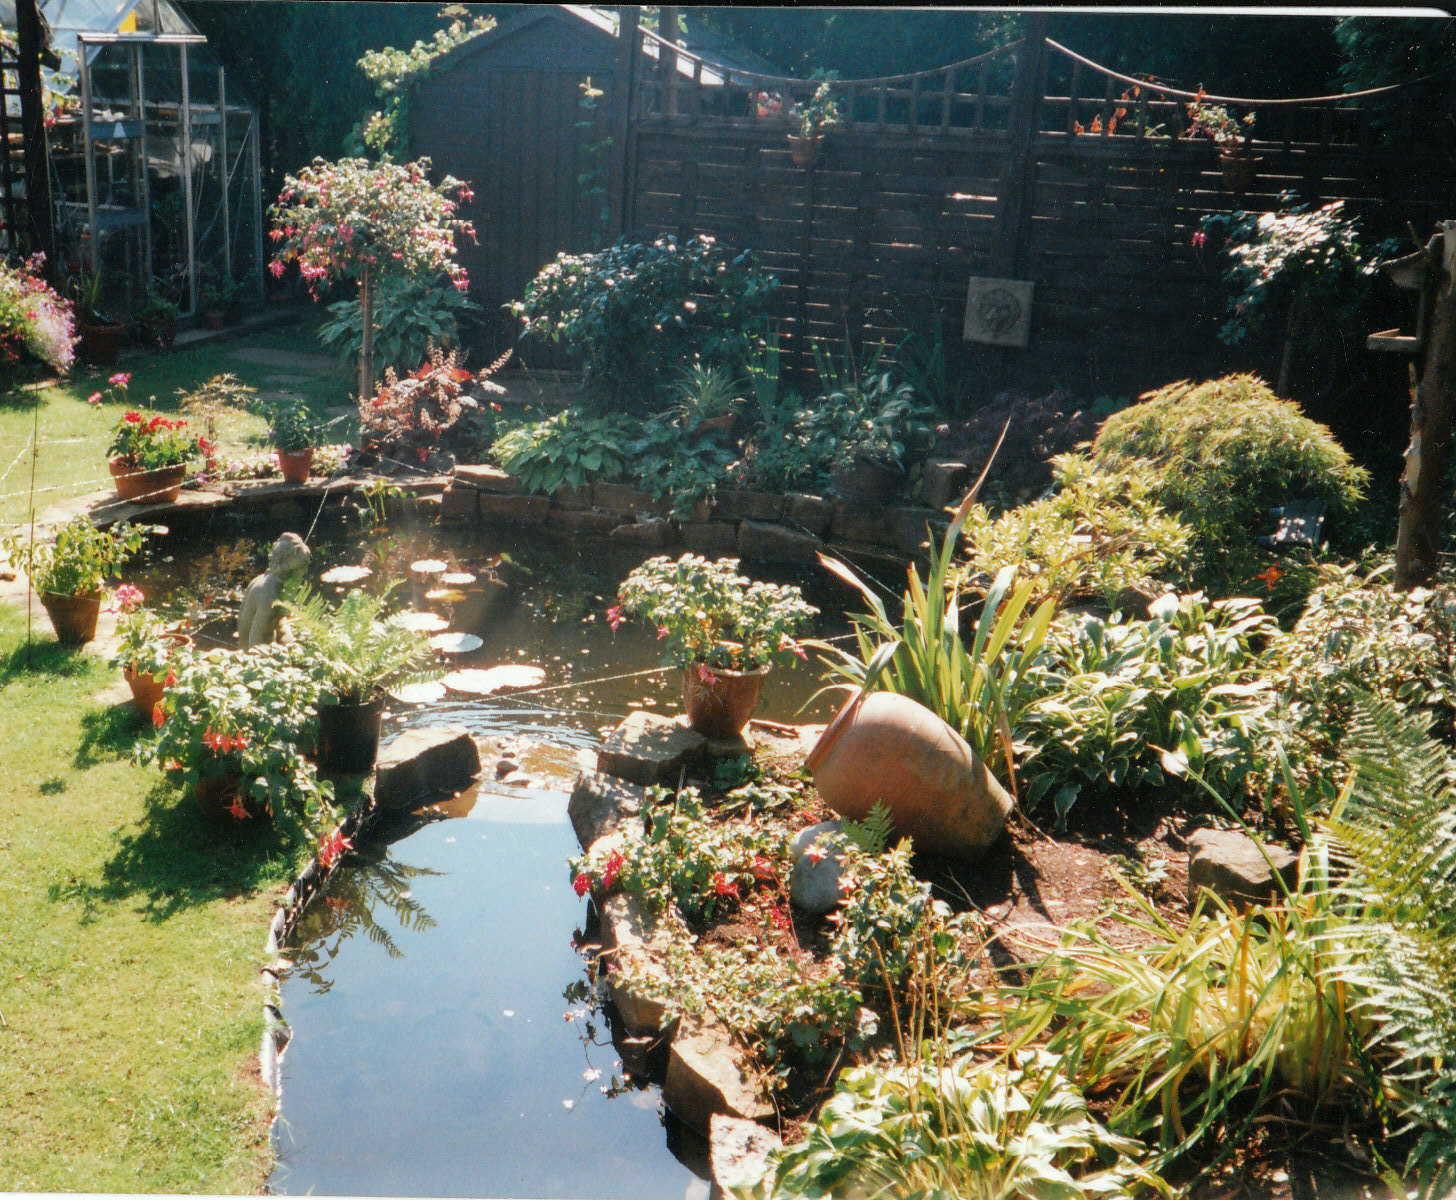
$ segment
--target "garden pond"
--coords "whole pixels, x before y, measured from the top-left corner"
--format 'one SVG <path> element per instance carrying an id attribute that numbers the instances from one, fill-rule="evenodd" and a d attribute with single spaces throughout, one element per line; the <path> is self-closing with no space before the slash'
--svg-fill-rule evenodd
<path id="1" fill-rule="evenodd" d="M 626 625 L 613 635 L 603 617 L 619 582 L 646 554 L 524 534 L 360 533 L 337 525 L 312 534 L 311 580 L 336 565 L 370 565 L 378 578 L 407 580 L 419 604 L 428 585 L 411 577 L 410 562 L 436 558 L 480 578 L 486 600 L 470 587 L 452 626 L 481 634 L 485 645 L 448 665 L 537 664 L 547 672 L 541 688 L 484 697 L 456 695 L 425 707 L 393 703 L 383 740 L 407 728 L 453 724 L 467 727 L 482 744 L 483 780 L 458 798 L 385 820 L 315 898 L 286 954 L 294 966 L 281 981 L 281 1008 L 292 1035 L 280 1065 L 281 1093 L 270 1190 L 281 1193 L 632 1197 L 708 1196 L 706 1145 L 664 1109 L 657 1086 L 632 1076 L 611 1041 L 611 1008 L 593 992 L 583 940 L 589 909 L 572 889 L 566 860 L 579 850 L 565 808 L 578 766 L 592 764 L 601 734 L 638 706 L 674 715 L 680 706 L 680 675 L 665 668 L 651 631 Z M 169 556 L 166 537 L 151 563 L 132 573 L 151 595 L 187 596 L 202 616 L 198 641 L 229 640 L 238 589 L 260 568 L 273 533 L 249 529 L 247 535 Z M 806 665 L 774 673 L 757 716 L 782 721 L 825 721 L 833 698 L 818 697 L 819 673 Z M 799 583 L 823 610 L 818 635 L 842 633 L 845 597 L 824 580 L 766 567 L 751 573 Z M 495 780 L 495 750 L 514 754 L 531 783 L 514 787 Z"/>

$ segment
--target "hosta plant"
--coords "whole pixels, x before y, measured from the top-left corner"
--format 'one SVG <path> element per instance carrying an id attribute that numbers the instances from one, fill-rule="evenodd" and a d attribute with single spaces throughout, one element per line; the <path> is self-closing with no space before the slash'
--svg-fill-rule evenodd
<path id="1" fill-rule="evenodd" d="M 549 493 L 559 487 L 578 487 L 595 481 L 610 482 L 621 479 L 628 471 L 631 444 L 641 436 L 641 423 L 631 418 L 613 415 L 593 418 L 576 409 L 566 409 L 552 416 L 518 426 L 502 435 L 490 448 L 490 456 L 532 492 Z"/>

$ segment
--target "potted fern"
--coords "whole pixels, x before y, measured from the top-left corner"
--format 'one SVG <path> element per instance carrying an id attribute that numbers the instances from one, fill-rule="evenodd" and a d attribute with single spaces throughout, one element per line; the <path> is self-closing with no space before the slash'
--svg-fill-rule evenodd
<path id="1" fill-rule="evenodd" d="M 322 772 L 361 773 L 371 771 L 376 761 L 386 689 L 425 672 L 434 659 L 428 637 L 404 625 L 399 614 L 386 614 L 387 594 L 379 595 L 353 588 L 332 611 L 324 599 L 306 589 L 294 600 L 283 605 L 293 620 L 290 627 L 295 659 L 313 674 L 321 688 L 317 765 Z"/>

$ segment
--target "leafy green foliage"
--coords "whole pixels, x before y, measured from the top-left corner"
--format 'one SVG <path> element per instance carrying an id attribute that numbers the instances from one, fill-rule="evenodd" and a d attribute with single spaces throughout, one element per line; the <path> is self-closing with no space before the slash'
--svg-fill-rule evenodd
<path id="1" fill-rule="evenodd" d="M 489 455 L 507 471 L 518 477 L 529 492 L 548 493 L 561 486 L 576 487 L 595 481 L 611 482 L 623 478 L 630 461 L 630 445 L 641 436 L 641 422 L 618 414 L 591 418 L 578 409 L 566 409 L 552 416 L 510 430 L 494 441 Z"/>
<path id="2" fill-rule="evenodd" d="M 1294 404 L 1278 399 L 1263 381 L 1252 375 L 1232 375 L 1201 383 L 1179 382 L 1150 393 L 1142 402 L 1109 417 L 1093 444 L 1093 462 L 1102 469 L 1142 458 L 1156 468 L 1156 500 L 1194 530 L 1192 549 L 1200 581 L 1207 587 L 1221 580 L 1243 581 L 1251 574 L 1252 544 L 1269 509 L 1294 498 L 1318 498 L 1335 518 L 1353 514 L 1370 480 L 1323 426 L 1305 417 Z"/>
<path id="3" fill-rule="evenodd" d="M 285 397 L 270 403 L 265 410 L 269 424 L 269 437 L 275 449 L 288 453 L 299 452 L 317 446 L 325 436 L 323 426 L 313 415 L 307 405 L 295 399 Z"/>
<path id="4" fill-rule="evenodd" d="M 1079 1200 L 1090 1195 L 1133 1195 L 1150 1190 L 1170 1195 L 1167 1185 L 1138 1161 L 1147 1155 L 1141 1143 L 1110 1131 L 1090 1110 L 1084 1092 L 1062 1074 L 1063 1063 L 1054 1055 L 1034 1050 L 1018 1053 L 1009 1064 L 989 1064 L 968 1052 L 944 1062 L 920 1062 L 888 1069 L 867 1065 L 846 1070 L 803 1140 L 770 1156 L 767 1173 L 747 1195 L 759 1200 L 832 1195 L 955 1197 L 971 1200 Z"/>
<path id="5" fill-rule="evenodd" d="M 528 285 L 524 299 L 510 306 L 523 323 L 523 333 L 560 343 L 582 359 L 586 383 L 599 402 L 617 410 L 651 411 L 665 399 L 674 375 L 694 363 L 740 371 L 761 335 L 765 311 L 778 282 L 749 252 L 731 258 L 710 237 L 696 236 L 679 245 L 674 237 L 661 238 L 649 245 L 621 241 L 601 251 L 583 255 L 561 254 Z"/>
<path id="6" fill-rule="evenodd" d="M 1210 603 L 1200 595 L 1166 596 L 1153 604 L 1148 621 L 1105 622 L 1093 617 L 1052 626 L 1042 657 L 1030 668 L 1028 684 L 1037 697 L 1022 709 L 1013 729 L 1026 757 L 1022 765 L 1029 810 L 1050 801 L 1060 824 L 1084 790 L 1104 790 L 1129 804 L 1145 791 L 1193 770 L 1224 797 L 1240 793 L 1262 760 L 1266 716 L 1276 696 L 1259 653 L 1263 643 L 1278 633 L 1276 622 L 1253 601 L 1239 599 Z"/>
<path id="7" fill-rule="evenodd" d="M 386 613 L 387 596 L 352 588 L 332 612 L 324 598 L 305 589 L 283 607 L 293 619 L 291 630 L 294 661 L 310 672 L 321 689 L 343 703 L 362 703 L 372 700 L 389 687 L 423 671 L 434 661 L 428 637 L 403 625 L 400 615 Z"/>
<path id="8" fill-rule="evenodd" d="M 443 276 L 385 277 L 379 280 L 373 295 L 375 331 L 373 349 L 376 378 L 382 378 L 387 367 L 409 373 L 426 361 L 433 346 L 447 351 L 460 345 L 460 319 L 481 309 Z M 345 366 L 355 369 L 362 346 L 362 306 L 358 296 L 327 306 L 331 317 L 318 328 L 318 338 L 324 346 L 335 350 Z"/>
<path id="9" fill-rule="evenodd" d="M 796 421 L 807 440 L 806 453 L 829 462 L 833 467 L 846 467 L 860 456 L 888 466 L 903 469 L 907 449 L 925 449 L 929 443 L 928 408 L 919 402 L 909 383 L 895 384 L 889 372 L 879 372 L 861 381 L 852 378 L 805 408 Z"/>
<path id="10" fill-rule="evenodd" d="M 1034 579 L 1034 600 L 1053 599 L 1059 606 L 1074 597 L 1095 596 L 1112 603 L 1127 588 L 1148 584 L 1153 579 L 1178 581 L 1192 536 L 1186 526 L 1163 510 L 1155 498 L 1159 485 L 1154 470 L 1137 461 L 1098 470 L 1083 454 L 1065 454 L 1052 459 L 1056 491 L 1051 495 L 993 516 L 985 506 L 975 505 L 966 519 L 967 573 L 992 577 L 1006 567 L 1019 564 Z"/>
<path id="11" fill-rule="evenodd" d="M 1362 252 L 1358 222 L 1344 215 L 1344 200 L 1315 208 L 1313 204 L 1292 205 L 1277 213 L 1240 212 L 1204 216 L 1202 230 L 1223 237 L 1223 249 L 1231 262 L 1223 276 L 1235 291 L 1228 303 L 1229 316 L 1218 333 L 1222 341 L 1232 346 L 1265 325 L 1273 311 L 1286 311 L 1291 305 L 1340 310 L 1347 319 L 1359 310 L 1368 279 L 1375 273 L 1382 258 L 1391 256 L 1396 243 L 1385 241 L 1370 252 Z"/>
<path id="12" fill-rule="evenodd" d="M 617 607 L 608 615 L 614 622 L 624 615 L 639 617 L 657 626 L 669 660 L 682 667 L 698 664 L 710 669 L 753 670 L 772 664 L 783 665 L 804 653 L 793 639 L 819 612 L 804 601 L 799 587 L 752 580 L 739 573 L 738 558 L 709 559 L 688 552 L 675 561 L 666 556 L 654 556 L 632 571 L 620 585 Z"/>
<path id="13" fill-rule="evenodd" d="M 728 478 L 727 469 L 733 457 L 715 438 L 695 436 L 665 421 L 660 414 L 643 423 L 643 436 L 630 447 L 632 470 L 645 489 L 656 498 L 669 500 L 672 515 L 680 519 L 689 517 L 700 502 L 711 501 L 719 484 Z"/>
<path id="14" fill-rule="evenodd" d="M 100 591 L 106 579 L 140 549 L 145 535 L 143 528 L 125 524 L 113 530 L 99 530 L 86 515 L 78 515 L 59 527 L 52 540 L 34 543 L 10 533 L 0 540 L 10 564 L 24 569 L 35 590 L 69 596 L 91 595 Z"/>

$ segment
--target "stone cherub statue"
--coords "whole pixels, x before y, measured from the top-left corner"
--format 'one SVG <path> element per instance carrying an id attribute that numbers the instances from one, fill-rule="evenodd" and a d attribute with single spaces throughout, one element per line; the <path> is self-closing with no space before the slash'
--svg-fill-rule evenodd
<path id="1" fill-rule="evenodd" d="M 271 549 L 267 572 L 254 578 L 245 591 L 237 623 L 240 646 L 245 649 L 275 640 L 283 613 L 279 600 L 283 586 L 301 576 L 311 557 L 311 550 L 296 533 L 288 532 L 280 536 Z"/>

